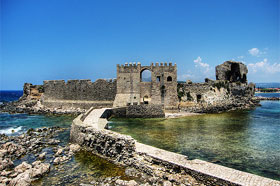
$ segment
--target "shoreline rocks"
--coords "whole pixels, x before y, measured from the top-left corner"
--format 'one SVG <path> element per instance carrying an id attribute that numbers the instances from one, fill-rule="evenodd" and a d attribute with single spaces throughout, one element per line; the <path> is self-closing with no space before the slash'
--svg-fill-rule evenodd
<path id="1" fill-rule="evenodd" d="M 268 97 L 256 96 L 252 99 L 260 101 L 265 100 L 278 101 L 280 100 L 280 97 Z"/>
<path id="2" fill-rule="evenodd" d="M 17 101 L 9 102 L 7 102 L 0 104 L 0 112 L 17 113 L 36 114 L 45 114 L 64 115 L 73 115 L 75 116 L 85 112 L 87 111 L 85 109 L 73 108 L 66 109 L 56 108 L 48 108 L 42 105 L 41 104 L 39 99 L 38 101 L 32 100 L 28 100 L 21 98 Z"/>
<path id="3" fill-rule="evenodd" d="M 58 127 L 51 127 L 49 128 L 30 129 L 25 133 L 18 136 L 8 136 L 4 134 L 0 134 L 0 172 L 1 170 L 0 179 L 0 184 L 7 185 L 14 185 L 23 186 L 30 185 L 32 181 L 33 181 L 41 177 L 50 171 L 51 164 L 56 156 L 53 156 L 49 162 L 41 162 L 46 160 L 47 156 L 47 152 L 42 151 L 47 148 L 52 148 L 57 154 L 57 158 L 61 158 L 64 160 L 57 163 L 59 164 L 65 162 L 71 159 L 74 153 L 70 149 L 69 147 L 57 147 L 61 141 L 55 139 L 59 132 L 63 132 L 65 129 Z M 25 156 L 29 156 L 34 157 L 29 160 L 34 162 L 30 163 L 26 162 Z M 71 147 L 76 151 L 80 148 L 76 146 Z M 13 162 L 21 163 L 17 165 Z"/>

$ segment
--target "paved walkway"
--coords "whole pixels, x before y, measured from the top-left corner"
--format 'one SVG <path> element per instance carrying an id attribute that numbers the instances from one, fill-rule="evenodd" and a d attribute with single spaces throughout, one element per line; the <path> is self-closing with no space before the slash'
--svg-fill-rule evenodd
<path id="1" fill-rule="evenodd" d="M 263 177 L 245 172 L 226 167 L 219 165 L 200 160 L 197 159 L 193 160 L 187 160 L 186 156 L 171 152 L 140 143 L 136 142 L 136 148 L 137 152 L 141 152 L 153 157 L 179 165 L 188 169 L 203 173 L 204 174 L 219 178 L 237 184 L 249 186 L 280 186 L 280 182 L 278 181 Z"/>
<path id="2" fill-rule="evenodd" d="M 110 109 L 108 108 L 104 108 L 100 109 L 95 109 L 90 112 L 83 122 L 85 124 L 92 127 L 99 129 L 104 129 L 104 128 L 107 123 L 107 119 L 101 118 L 100 118 L 106 109 Z"/>

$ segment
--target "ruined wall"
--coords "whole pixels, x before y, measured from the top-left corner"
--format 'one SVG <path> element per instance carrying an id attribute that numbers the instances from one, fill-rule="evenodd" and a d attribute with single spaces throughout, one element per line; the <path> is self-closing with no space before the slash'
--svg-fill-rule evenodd
<path id="1" fill-rule="evenodd" d="M 25 83 L 23 89 L 23 96 L 19 99 L 21 100 L 25 99 L 32 100 L 39 100 L 41 97 L 44 91 L 43 86 L 41 85 L 34 85 L 30 83 Z"/>
<path id="2" fill-rule="evenodd" d="M 230 97 L 228 87 L 220 87 L 215 84 L 216 83 L 211 84 L 205 83 L 195 83 L 191 84 L 183 83 L 179 83 L 178 85 L 180 97 L 179 97 L 181 101 L 185 102 L 188 101 L 196 103 L 201 103 L 214 104 L 222 101 Z"/>
<path id="3" fill-rule="evenodd" d="M 255 84 L 251 83 L 248 86 L 247 81 L 247 75 L 248 71 L 247 66 L 240 62 L 227 61 L 222 64 L 217 66 L 216 67 L 216 81 L 206 78 L 204 83 L 192 83 L 191 81 L 187 81 L 187 83 L 179 83 L 177 87 L 178 95 L 180 102 L 180 109 L 192 112 L 218 112 L 232 109 L 237 108 L 245 108 L 251 105 L 256 105 L 252 101 L 255 91 Z"/>
<path id="4" fill-rule="evenodd" d="M 116 92 L 116 80 L 109 80 L 99 79 L 92 83 L 91 80 L 68 80 L 67 83 L 63 80 L 56 80 L 44 81 L 44 86 L 43 84 L 44 92 L 42 99 L 42 103 L 46 106 L 52 108 L 52 107 L 61 108 L 70 108 L 70 107 L 87 109 L 93 106 L 97 108 L 106 107 L 112 107 L 113 102 L 115 98 Z"/>
<path id="5" fill-rule="evenodd" d="M 47 100 L 75 100 L 98 101 L 113 101 L 115 97 L 116 93 L 116 81 L 114 80 L 110 80 L 108 81 L 103 79 L 99 79 L 94 82 L 91 82 L 91 80 L 68 80 L 66 84 L 64 80 L 58 80 L 44 81 L 44 99 Z"/>
<path id="6" fill-rule="evenodd" d="M 222 64 L 217 66 L 216 67 L 216 80 L 226 80 L 232 82 L 236 82 L 247 83 L 247 75 L 248 71 L 247 66 L 240 62 L 228 61 L 227 61 Z"/>
<path id="7" fill-rule="evenodd" d="M 178 83 L 178 95 L 180 102 L 179 108 L 182 110 L 193 112 L 207 112 L 211 113 L 223 111 L 232 109 L 237 108 L 245 108 L 248 106 L 252 105 L 252 99 L 254 95 L 255 86 L 252 82 L 248 85 L 245 83 L 235 82 L 223 81 L 217 80 L 219 81 L 209 81 L 206 83 L 195 83 L 191 84 L 185 83 Z"/>

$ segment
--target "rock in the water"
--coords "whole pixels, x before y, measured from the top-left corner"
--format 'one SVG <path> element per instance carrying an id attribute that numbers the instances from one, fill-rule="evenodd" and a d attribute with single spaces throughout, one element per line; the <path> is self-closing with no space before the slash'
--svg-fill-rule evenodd
<path id="1" fill-rule="evenodd" d="M 80 145 L 76 144 L 71 144 L 70 147 L 70 151 L 74 152 L 74 153 L 80 150 Z"/>
<path id="2" fill-rule="evenodd" d="M 41 160 L 45 159 L 46 153 L 47 152 L 44 152 L 42 153 L 37 157 Z"/>
<path id="3" fill-rule="evenodd" d="M 64 149 L 63 148 L 59 148 L 56 153 L 55 156 L 57 156 L 61 155 L 64 151 Z"/>

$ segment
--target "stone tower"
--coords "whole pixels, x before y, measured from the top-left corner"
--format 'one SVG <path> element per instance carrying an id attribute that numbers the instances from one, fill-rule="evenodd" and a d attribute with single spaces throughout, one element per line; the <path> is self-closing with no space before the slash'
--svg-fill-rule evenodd
<path id="1" fill-rule="evenodd" d="M 226 80 L 232 82 L 236 82 L 247 83 L 247 75 L 248 71 L 247 66 L 240 62 L 228 61 L 227 61 L 222 64 L 217 66 L 216 67 L 216 80 Z"/>
<path id="2" fill-rule="evenodd" d="M 114 103 L 114 107 L 124 107 L 130 105 L 148 104 L 157 105 L 162 105 L 166 109 L 176 109 L 178 104 L 177 89 L 177 68 L 176 64 L 172 65 L 172 63 L 166 64 L 168 63 L 156 63 L 154 66 L 153 62 L 150 66 L 142 66 L 139 62 L 132 64 L 133 63 L 122 65 L 117 64 L 117 92 Z M 151 81 L 145 83 L 142 78 L 142 73 L 147 70 L 151 72 Z"/>

